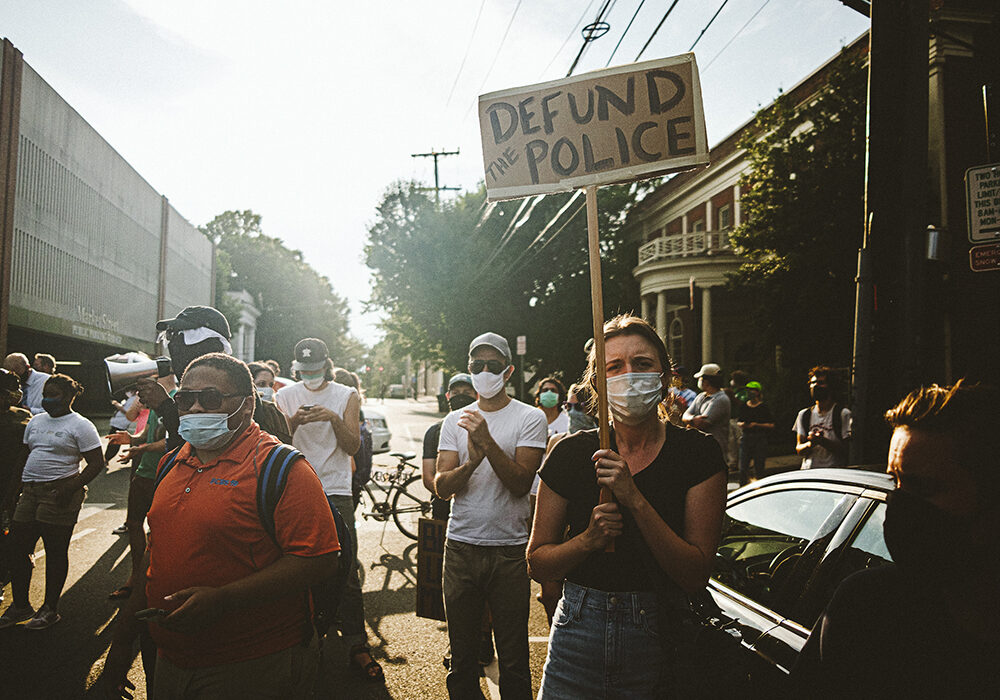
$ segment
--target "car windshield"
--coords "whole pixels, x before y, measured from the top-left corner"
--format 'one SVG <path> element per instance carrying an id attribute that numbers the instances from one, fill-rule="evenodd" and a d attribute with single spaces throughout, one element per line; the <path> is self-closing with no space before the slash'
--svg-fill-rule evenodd
<path id="1" fill-rule="evenodd" d="M 721 542 L 717 552 L 713 574 L 714 579 L 765 606 L 784 614 L 792 596 L 784 587 L 797 563 L 812 541 L 832 534 L 855 498 L 838 492 L 809 489 L 789 489 L 758 494 L 727 509 Z"/>

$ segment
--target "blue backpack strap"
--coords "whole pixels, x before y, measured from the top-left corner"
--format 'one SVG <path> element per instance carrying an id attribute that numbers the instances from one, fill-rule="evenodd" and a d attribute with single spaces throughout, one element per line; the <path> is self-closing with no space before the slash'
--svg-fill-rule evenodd
<path id="1" fill-rule="evenodd" d="M 258 515 L 263 527 L 270 537 L 276 542 L 276 535 L 274 515 L 287 481 L 291 466 L 302 454 L 293 448 L 283 444 L 273 446 L 264 460 L 264 465 L 258 476 L 257 493 L 257 501 Z"/>
<path id="2" fill-rule="evenodd" d="M 183 446 L 183 445 L 166 453 L 165 458 L 162 460 L 155 477 L 153 487 L 154 492 L 160 483 L 171 470 L 173 467 L 178 453 Z"/>

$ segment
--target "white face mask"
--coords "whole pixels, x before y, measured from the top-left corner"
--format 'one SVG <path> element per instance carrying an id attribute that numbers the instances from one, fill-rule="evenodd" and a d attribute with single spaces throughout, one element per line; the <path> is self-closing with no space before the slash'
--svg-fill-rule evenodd
<path id="1" fill-rule="evenodd" d="M 624 424 L 631 425 L 641 423 L 659 403 L 662 397 L 662 373 L 650 372 L 628 373 L 607 378 L 607 386 L 609 407 L 614 418 Z"/>
<path id="2" fill-rule="evenodd" d="M 300 374 L 303 385 L 308 389 L 312 391 L 318 390 L 326 380 L 325 373 L 315 377 L 308 377 Z"/>
<path id="3" fill-rule="evenodd" d="M 484 371 L 475 374 L 471 374 L 473 386 L 481 398 L 486 399 L 492 398 L 498 394 L 503 390 L 505 382 L 504 371 L 497 375 Z"/>
<path id="4" fill-rule="evenodd" d="M 261 399 L 265 401 L 273 401 L 274 391 L 273 387 L 257 387 L 257 391 Z"/>

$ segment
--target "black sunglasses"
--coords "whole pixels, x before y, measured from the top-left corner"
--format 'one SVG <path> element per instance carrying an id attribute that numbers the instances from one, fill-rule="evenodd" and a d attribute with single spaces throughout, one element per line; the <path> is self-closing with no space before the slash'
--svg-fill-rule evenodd
<path id="1" fill-rule="evenodd" d="M 470 373 L 475 374 L 481 373 L 484 369 L 488 369 L 489 372 L 493 374 L 499 374 L 505 371 L 508 365 L 503 362 L 495 360 L 471 360 L 468 366 Z"/>
<path id="2" fill-rule="evenodd" d="M 174 401 L 179 410 L 186 411 L 191 409 L 196 400 L 202 408 L 208 411 L 213 411 L 221 408 L 223 399 L 242 396 L 245 395 L 239 393 L 229 394 L 224 394 L 214 388 L 209 388 L 202 390 L 180 390 L 175 393 L 174 397 Z"/>

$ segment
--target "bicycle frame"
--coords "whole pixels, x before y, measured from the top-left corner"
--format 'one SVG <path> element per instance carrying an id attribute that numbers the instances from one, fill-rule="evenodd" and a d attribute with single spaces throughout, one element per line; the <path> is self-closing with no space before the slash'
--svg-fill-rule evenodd
<path id="1" fill-rule="evenodd" d="M 421 499 L 416 493 L 411 493 L 407 486 L 421 479 L 417 467 L 400 455 L 399 460 L 394 470 L 383 470 L 373 471 L 371 480 L 363 486 L 364 492 L 371 503 L 371 511 L 362 511 L 361 516 L 366 520 L 370 518 L 380 522 L 387 522 L 391 516 L 402 535 L 412 539 L 417 539 L 415 521 L 411 521 L 414 515 L 418 517 L 430 515 L 430 501 Z M 377 489 L 382 498 L 378 499 L 372 485 Z M 402 497 L 404 505 L 399 504 Z"/>

